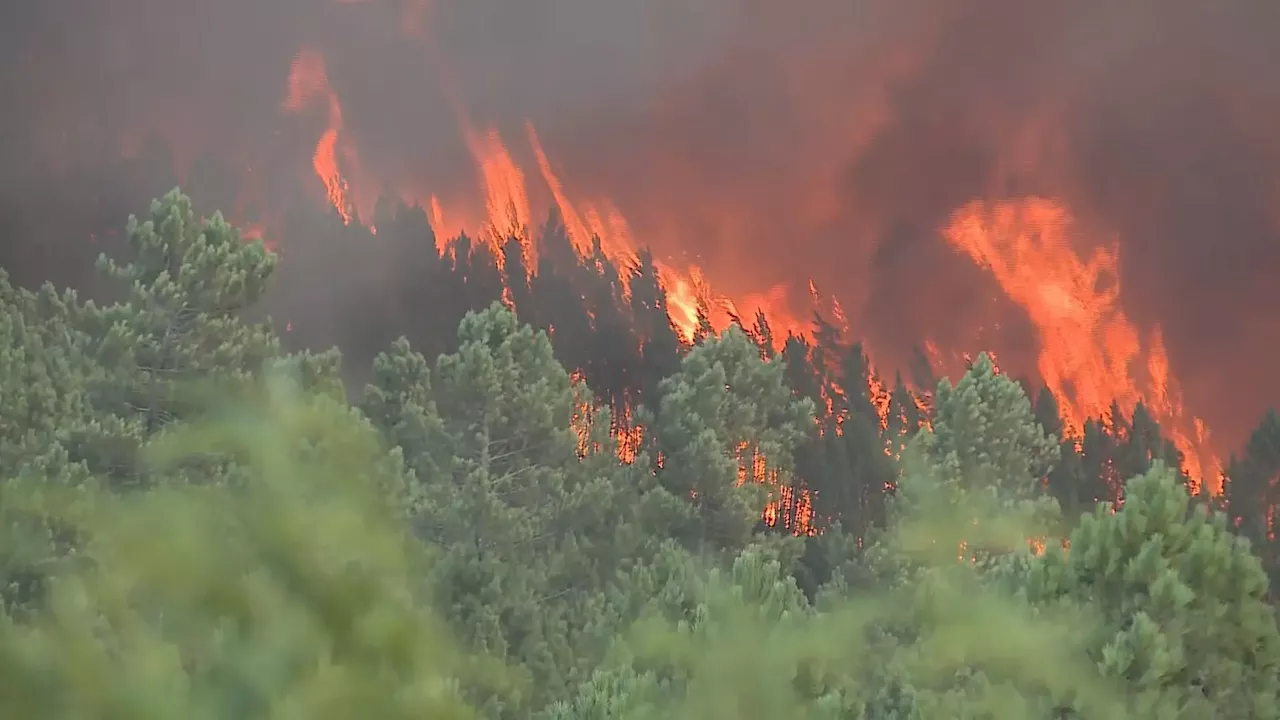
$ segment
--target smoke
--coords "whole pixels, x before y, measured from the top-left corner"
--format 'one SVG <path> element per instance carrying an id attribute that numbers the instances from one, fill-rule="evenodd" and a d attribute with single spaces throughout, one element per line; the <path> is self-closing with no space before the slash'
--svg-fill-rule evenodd
<path id="1" fill-rule="evenodd" d="M 1268 371 L 1280 341 L 1275 279 L 1280 272 L 1280 46 L 1280 5 L 1264 0 L 1206 3 L 1193 0 L 966 0 L 807 0 L 791 4 L 753 0 L 368 0 L 364 2 L 121 0 L 5 10 L 3 91 L 10 106 L 0 147 L 0 203 L 38 217 L 128 191 L 156 194 L 162 187 L 132 189 L 104 169 L 122 152 L 141 152 L 148 130 L 174 143 L 179 174 L 199 152 L 217 151 L 267 196 L 308 179 L 309 154 L 320 129 L 279 110 L 290 59 L 305 45 L 321 51 L 365 171 L 387 185 L 430 189 L 443 195 L 473 192 L 476 181 L 450 93 L 472 121 L 498 129 L 534 179 L 536 168 L 521 141 L 524 120 L 531 120 L 571 191 L 612 199 L 659 256 L 698 261 L 716 286 L 732 295 L 788 283 L 801 298 L 810 279 L 843 301 L 857 331 L 891 361 L 922 337 L 959 349 L 999 336 L 1010 359 L 1032 369 L 1034 337 L 987 276 L 941 241 L 938 228 L 968 200 L 1042 194 L 1062 199 L 1081 220 L 1083 246 L 1120 240 L 1124 309 L 1141 326 L 1160 325 L 1189 404 L 1224 438 L 1237 443 L 1263 408 L 1280 400 L 1280 378 Z M 61 256 L 48 250 L 6 250 L 5 262 L 38 266 Z M 32 233 L 35 222 L 7 220 L 13 232 Z"/>

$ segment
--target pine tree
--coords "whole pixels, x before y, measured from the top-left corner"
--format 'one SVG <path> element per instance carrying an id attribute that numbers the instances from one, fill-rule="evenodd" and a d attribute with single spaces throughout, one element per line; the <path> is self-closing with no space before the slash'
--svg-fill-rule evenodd
<path id="1" fill-rule="evenodd" d="M 93 495 L 96 485 L 83 465 L 73 462 L 62 443 L 69 435 L 68 430 L 87 423 L 91 410 L 80 388 L 88 368 L 81 350 L 86 339 L 74 329 L 73 315 L 77 305 L 73 296 L 56 294 L 48 285 L 35 294 L 14 289 L 0 270 L 0 410 L 0 605 L 11 614 L 22 614 L 42 605 L 52 569 L 80 544 L 77 531 L 65 519 L 76 515 Z"/>
<path id="2" fill-rule="evenodd" d="M 1060 505 L 1064 521 L 1074 523 L 1082 514 L 1091 513 L 1098 502 L 1107 498 L 1098 496 L 1098 484 L 1095 478 L 1087 477 L 1081 455 L 1076 446 L 1077 440 L 1066 435 L 1057 398 L 1048 387 L 1042 385 L 1034 406 L 1035 417 L 1047 436 L 1059 438 L 1058 457 L 1047 477 L 1047 488 Z"/>
<path id="3" fill-rule="evenodd" d="M 247 243 L 218 213 L 204 221 L 197 219 L 190 200 L 175 189 L 151 205 L 148 221 L 130 217 L 127 229 L 132 254 L 125 263 L 103 256 L 98 263 L 103 272 L 121 284 L 125 299 L 105 307 L 85 306 L 82 320 L 94 343 L 86 350 L 101 369 L 85 387 L 97 415 L 95 424 L 84 426 L 68 447 L 92 469 L 127 485 L 139 482 L 143 473 L 136 462 L 138 449 L 152 435 L 193 412 L 192 401 L 184 397 L 200 382 L 243 384 L 262 370 L 266 363 L 279 355 L 278 340 L 268 324 L 247 324 L 241 317 L 262 297 L 277 260 L 259 241 Z"/>
<path id="4" fill-rule="evenodd" d="M 1277 552 L 1275 507 L 1280 504 L 1280 497 L 1277 493 L 1277 483 L 1280 478 L 1280 416 L 1272 409 L 1266 413 L 1247 441 L 1242 457 L 1232 459 L 1227 469 L 1226 498 L 1227 508 L 1234 525 L 1244 537 L 1249 538 L 1270 572 L 1280 574 L 1280 557 Z"/>
<path id="5" fill-rule="evenodd" d="M 979 356 L 959 382 L 940 381 L 936 393 L 936 411 L 931 427 L 920 432 L 908 452 L 907 464 L 894 506 L 896 515 L 926 526 L 941 517 L 956 527 L 959 536 L 938 544 L 938 552 L 950 552 L 952 542 L 963 544 L 962 555 L 978 557 L 998 556 L 1046 533 L 1057 517 L 1057 506 L 1045 495 L 1043 483 L 1059 453 L 1057 440 L 1044 433 L 1021 386 L 1006 375 L 998 374 L 986 353 Z"/>
<path id="6" fill-rule="evenodd" d="M 678 370 L 681 348 L 680 340 L 669 315 L 667 297 L 651 253 L 647 249 L 641 251 L 630 281 L 630 310 L 636 330 L 640 337 L 641 362 L 640 377 L 634 381 L 637 392 L 636 400 L 654 413 L 658 412 L 661 403 L 659 387 L 663 380 Z"/>
<path id="7" fill-rule="evenodd" d="M 750 334 L 756 341 L 764 357 L 771 357 L 777 352 L 775 348 L 775 337 L 771 326 L 763 310 L 758 310 L 754 319 Z"/>
<path id="8" fill-rule="evenodd" d="M 924 419 L 900 373 L 896 373 L 893 389 L 890 393 L 885 434 L 889 449 L 894 456 L 899 455 L 914 434 L 922 427 Z"/>
<path id="9" fill-rule="evenodd" d="M 1004 375 L 997 374 L 989 357 L 983 353 L 955 387 L 944 381 L 939 384 L 936 394 L 937 409 L 931 430 L 921 435 L 924 449 L 934 467 L 939 468 L 946 480 L 970 492 L 991 490 L 1012 500 L 1034 499 L 1041 494 L 1041 478 L 1046 476 L 1058 454 L 1057 439 L 1047 435 L 1034 417 L 1030 403 L 1018 384 Z"/>
<path id="10" fill-rule="evenodd" d="M 503 248 L 503 280 L 509 294 L 514 310 L 521 322 L 537 327 L 536 306 L 532 300 L 529 265 L 525 250 L 525 244 L 522 239 L 513 235 L 508 237 Z"/>
<path id="11" fill-rule="evenodd" d="M 683 358 L 680 370 L 662 383 L 663 403 L 653 426 L 659 449 L 665 459 L 658 477 L 674 496 L 692 498 L 699 515 L 699 524 L 687 528 L 682 539 L 694 548 L 739 548 L 745 545 L 758 521 L 770 488 L 757 485 L 775 471 L 782 479 L 794 471 L 793 449 L 812 425 L 815 410 L 810 400 L 795 397 L 784 382 L 783 360 L 762 361 L 754 342 L 739 328 L 732 326 L 723 335 L 706 340 Z M 757 477 L 755 458 L 757 453 L 765 459 L 766 477 Z"/>
<path id="12" fill-rule="evenodd" d="M 469 313 L 459 327 L 459 351 L 439 358 L 433 368 L 403 340 L 376 359 L 374 377 L 362 404 L 367 415 L 401 448 L 420 485 L 416 524 L 422 537 L 442 549 L 434 574 L 440 606 L 472 649 L 512 661 L 531 673 L 531 695 L 491 697 L 483 709 L 502 717 L 524 717 L 585 678 L 620 628 L 625 608 L 611 608 L 606 594 L 622 569 L 645 560 L 681 521 L 686 503 L 662 492 L 643 458 L 636 464 L 619 463 L 607 406 L 596 405 L 589 390 L 574 382 L 555 358 L 547 335 L 520 324 L 509 310 L 497 304 L 482 313 Z"/>
<path id="13" fill-rule="evenodd" d="M 705 343 L 716 335 L 714 326 L 711 319 L 709 306 L 704 298 L 699 298 L 697 302 L 696 317 L 696 325 L 692 333 L 691 344 L 696 345 L 701 345 Z"/>
<path id="14" fill-rule="evenodd" d="M 455 242 L 454 251 L 455 271 L 462 282 L 461 287 L 465 311 L 480 311 L 488 307 L 493 303 L 502 301 L 506 288 L 493 245 L 488 242 L 478 242 L 464 234 Z"/>
<path id="15" fill-rule="evenodd" d="M 1116 440 L 1103 423 L 1097 419 L 1090 419 L 1085 422 L 1081 447 L 1083 473 L 1089 489 L 1084 491 L 1082 497 L 1093 497 L 1098 502 L 1117 502 L 1121 499 L 1123 479 L 1118 476 L 1115 469 Z"/>
<path id="16" fill-rule="evenodd" d="M 1148 472 L 1127 482 L 1123 509 L 1104 503 L 1071 534 L 1069 550 L 1052 546 L 1032 567 L 1026 588 L 1033 602 L 1065 601 L 1085 606 L 1103 625 L 1089 640 L 1103 676 L 1123 684 L 1134 717 L 1273 718 L 1280 710 L 1280 637 L 1275 611 L 1267 601 L 1267 578 L 1257 557 L 1250 553 L 1248 542 L 1229 533 L 1225 516 L 1194 507 L 1178 473 L 1157 462 Z"/>

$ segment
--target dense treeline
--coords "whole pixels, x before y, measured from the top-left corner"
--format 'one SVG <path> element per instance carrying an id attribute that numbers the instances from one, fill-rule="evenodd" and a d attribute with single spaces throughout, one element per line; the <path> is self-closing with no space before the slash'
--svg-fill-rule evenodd
<path id="1" fill-rule="evenodd" d="M 614 430 L 623 435 L 635 422 L 631 412 L 640 405 L 654 412 L 662 406 L 661 382 L 674 373 L 691 348 L 673 328 L 663 287 L 652 257 L 642 252 L 633 265 L 619 268 L 598 247 L 584 255 L 576 252 L 555 212 L 535 231 L 516 229 L 496 258 L 489 243 L 460 238 L 441 253 L 425 212 L 385 202 L 373 219 L 377 236 L 356 225 L 341 229 L 351 236 L 338 246 L 291 245 L 281 273 L 312 273 L 317 266 L 399 268 L 399 276 L 385 279 L 393 291 L 359 300 L 359 311 L 369 315 L 339 340 L 352 378 L 373 359 L 359 354 L 376 352 L 404 335 L 428 358 L 458 350 L 457 326 L 468 312 L 480 312 L 498 301 L 508 304 L 521 322 L 548 333 L 559 364 L 574 370 L 613 411 Z M 764 316 L 738 319 L 739 328 L 769 357 L 780 346 L 786 385 L 819 408 L 818 422 L 795 449 L 796 464 L 779 490 L 770 523 L 793 530 L 817 529 L 839 519 L 846 530 L 861 538 L 882 519 L 885 496 L 892 493 L 896 469 L 883 450 L 897 456 L 912 433 L 928 422 L 937 380 L 923 351 L 918 351 L 907 372 L 884 376 L 873 367 L 857 338 L 849 338 L 829 319 L 816 314 L 808 338 L 777 336 Z M 1178 450 L 1143 404 L 1128 413 L 1115 404 L 1106 418 L 1087 419 L 1081 438 L 1064 437 L 1058 400 L 1048 388 L 1020 380 L 1046 433 L 1060 438 L 1059 456 L 1046 485 L 1070 518 L 1089 511 L 1100 501 L 1120 502 L 1125 480 L 1149 470 L 1158 460 L 1175 469 L 1184 466 Z M 1229 462 L 1223 498 L 1198 497 L 1224 511 L 1254 544 L 1273 572 L 1280 569 L 1271 510 L 1280 500 L 1273 486 L 1280 475 L 1280 420 L 1272 413 L 1263 418 L 1244 449 Z M 317 304 L 332 303 L 320 314 L 341 315 L 353 294 L 337 290 L 322 300 L 313 293 L 276 299 L 283 312 L 314 318 Z M 300 322 L 288 339 L 297 347 L 323 348 L 332 340 L 332 323 L 319 323 L 317 332 Z M 515 234 L 533 238 L 539 251 L 532 268 Z M 691 340 L 696 345 L 714 331 L 704 322 Z M 412 256 L 385 257 L 413 247 Z M 305 278 L 297 278 L 288 287 L 306 286 Z M 325 253 L 326 260 L 313 260 L 308 253 Z"/>
<path id="2" fill-rule="evenodd" d="M 502 259 L 463 238 L 442 255 L 421 210 L 384 207 L 377 237 L 420 238 L 413 291 L 392 298 L 359 346 L 381 345 L 376 358 L 287 349 L 271 324 L 254 319 L 278 261 L 217 217 L 203 222 L 176 190 L 127 226 L 128 250 L 99 264 L 116 289 L 111 301 L 89 303 L 70 291 L 17 289 L 0 277 L 0 516 L 0 576 L 6 615 L 0 624 L 1 708 L 11 717 L 118 717 L 879 718 L 1275 718 L 1280 711 L 1280 635 L 1266 577 L 1277 561 L 1269 526 L 1280 459 L 1280 422 L 1269 414 L 1233 465 L 1223 498 L 1189 497 L 1175 450 L 1143 409 L 1088 424 L 1082 443 L 1061 437 L 1055 399 L 1002 375 L 981 355 L 958 383 L 929 377 L 927 362 L 888 383 L 876 376 L 860 346 L 817 317 L 812 341 L 788 337 L 778 353 L 765 316 L 684 343 L 673 329 L 652 259 L 619 269 L 600 253 L 579 257 L 553 216 L 540 233 L 536 269 L 511 240 Z M 348 388 L 341 363 L 369 363 L 364 388 Z"/>

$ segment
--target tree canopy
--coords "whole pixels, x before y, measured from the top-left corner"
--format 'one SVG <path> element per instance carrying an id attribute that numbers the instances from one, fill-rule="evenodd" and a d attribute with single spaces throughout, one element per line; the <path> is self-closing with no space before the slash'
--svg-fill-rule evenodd
<path id="1" fill-rule="evenodd" d="M 958 379 L 937 378 L 925 359 L 885 383 L 863 347 L 820 316 L 811 338 L 774 338 L 766 316 L 717 331 L 706 316 L 693 337 L 678 336 L 652 256 L 615 268 L 599 249 L 579 255 L 552 217 L 535 268 L 511 240 L 498 261 L 487 244 L 461 240 L 421 261 L 422 295 L 388 312 L 402 323 L 369 357 L 295 346 L 261 311 L 278 259 L 217 216 L 201 220 L 187 197 L 174 190 L 127 224 L 128 249 L 99 263 L 115 294 L 92 302 L 69 290 L 16 288 L 0 273 L 0 650 L 0 713 L 13 718 L 403 718 L 952 720 L 1272 719 L 1280 715 L 1280 632 L 1269 586 L 1276 567 L 1273 482 L 1280 470 L 1280 425 L 1270 413 L 1232 464 L 1222 498 L 1191 497 L 1172 448 L 1142 406 L 1066 436 L 1052 392 L 1034 394 L 980 354 Z M 385 208 L 381 231 L 432 234 L 420 210 Z"/>

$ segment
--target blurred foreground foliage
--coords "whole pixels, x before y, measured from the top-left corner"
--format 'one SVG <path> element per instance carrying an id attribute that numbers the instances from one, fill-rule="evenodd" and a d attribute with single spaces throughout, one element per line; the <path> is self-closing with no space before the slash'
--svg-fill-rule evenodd
<path id="1" fill-rule="evenodd" d="M 428 558 L 406 530 L 403 477 L 386 461 L 377 435 L 346 406 L 324 396 L 302 398 L 277 381 L 262 398 L 174 427 L 148 449 L 149 461 L 159 470 L 199 456 L 231 458 L 239 470 L 208 483 L 178 482 L 120 496 L 88 488 L 58 498 L 10 486 L 4 497 L 7 512 L 58 510 L 57 519 L 83 540 L 78 550 L 58 559 L 49 576 L 43 603 L 0 624 L 0 712 L 7 718 L 221 718 L 474 717 L 458 694 L 458 678 L 501 680 L 501 675 L 458 654 L 449 631 L 421 602 Z"/>
<path id="2" fill-rule="evenodd" d="M 130 494 L 107 493 L 88 484 L 64 494 L 14 482 L 4 489 L 5 513 L 51 518 L 79 540 L 77 549 L 50 561 L 43 599 L 0 622 L 0 710 L 5 718 L 477 718 L 474 699 L 493 693 L 517 703 L 529 674 L 460 649 L 451 631 L 431 608 L 432 549 L 416 539 L 409 522 L 420 509 L 411 474 L 361 415 L 329 395 L 305 395 L 279 374 L 257 390 L 166 431 L 148 448 L 148 464 L 158 473 L 199 457 L 235 467 L 208 482 L 176 481 Z M 1026 549 L 1032 528 L 974 493 L 953 487 L 946 503 L 919 502 L 876 542 L 884 554 L 877 583 L 851 588 L 838 579 L 811 604 L 785 570 L 787 543 L 751 543 L 722 568 L 668 544 L 646 570 L 660 577 L 633 625 L 616 639 L 609 656 L 572 694 L 538 713 L 546 718 L 1053 718 L 1223 717 L 1203 693 L 1194 698 L 1169 686 L 1166 664 L 1187 658 L 1194 642 L 1227 647 L 1229 637 L 1206 637 L 1195 624 L 1168 624 L 1167 613 L 1181 611 L 1198 622 L 1230 621 L 1237 634 L 1271 619 L 1264 606 L 1235 608 L 1200 597 L 1185 581 L 1258 570 L 1221 523 L 1194 509 L 1169 472 L 1159 469 L 1131 483 L 1129 504 L 1116 514 L 1102 508 L 1077 528 L 1067 553 L 1055 542 L 1040 556 Z M 1238 682 L 1257 682 L 1251 671 L 1223 666 L 1221 652 L 1203 676 L 1245 717 L 1263 717 L 1256 694 L 1234 699 Z M 1148 577 L 1150 590 L 1112 605 L 1129 619 L 1098 611 L 1099 591 L 1119 592 Z M 938 482 L 926 472 L 914 482 Z"/>

